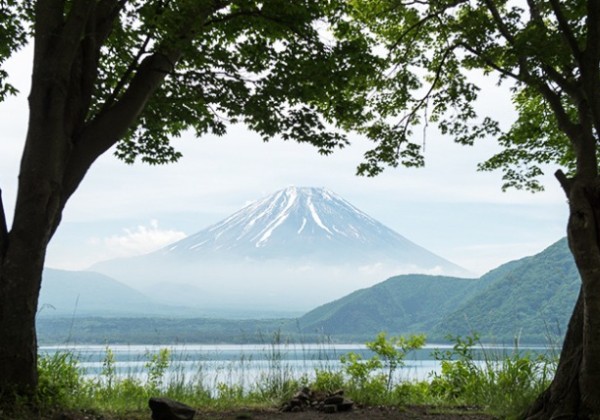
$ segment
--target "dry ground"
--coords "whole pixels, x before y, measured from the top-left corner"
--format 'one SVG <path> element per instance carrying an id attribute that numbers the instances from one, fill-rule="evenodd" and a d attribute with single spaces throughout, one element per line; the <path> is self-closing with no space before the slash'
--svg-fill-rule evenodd
<path id="1" fill-rule="evenodd" d="M 198 411 L 194 419 L 199 420 L 338 420 L 358 420 L 366 419 L 381 420 L 385 419 L 394 420 L 420 419 L 437 420 L 493 420 L 493 416 L 483 414 L 476 409 L 467 407 L 459 408 L 445 408 L 421 406 L 411 406 L 402 408 L 384 407 L 376 407 L 356 408 L 348 412 L 328 414 L 310 410 L 301 412 L 289 413 L 280 412 L 276 409 L 267 409 L 261 410 L 251 409 L 245 410 L 241 409 L 214 411 Z M 74 412 L 47 413 L 40 416 L 22 417 L 23 420 L 35 419 L 44 420 L 151 420 L 150 409 L 146 412 L 139 412 L 116 416 L 104 413 L 100 414 L 96 413 Z"/>

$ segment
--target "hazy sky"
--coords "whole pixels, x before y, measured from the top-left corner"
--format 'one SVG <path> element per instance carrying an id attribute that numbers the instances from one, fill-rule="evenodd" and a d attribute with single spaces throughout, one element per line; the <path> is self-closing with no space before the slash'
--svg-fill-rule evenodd
<path id="1" fill-rule="evenodd" d="M 226 217 L 249 202 L 290 185 L 325 187 L 337 193 L 363 211 L 420 245 L 480 275 L 506 261 L 536 253 L 565 235 L 567 208 L 565 197 L 552 175 L 545 178 L 546 192 L 534 195 L 516 191 L 501 193 L 501 173 L 477 173 L 476 165 L 497 150 L 494 139 L 483 141 L 473 147 L 458 146 L 429 127 L 426 138 L 426 167 L 418 169 L 390 168 L 376 178 L 355 177 L 355 168 L 369 144 L 355 136 L 352 146 L 327 157 L 320 156 L 311 146 L 276 141 L 266 144 L 242 126 L 235 126 L 222 138 L 207 136 L 198 140 L 191 134 L 174 141 L 184 155 L 179 163 L 161 167 L 149 167 L 143 164 L 125 165 L 109 153 L 99 159 L 67 206 L 62 224 L 49 247 L 47 265 L 54 268 L 82 269 L 100 260 L 149 252 L 196 232 Z M 12 215 L 20 155 L 27 126 L 27 100 L 31 55 L 26 50 L 12 60 L 8 67 L 13 82 L 22 93 L 0 105 L 0 183 L 9 219 Z M 508 124 L 512 115 L 508 90 L 494 86 L 490 80 L 478 109 Z"/>

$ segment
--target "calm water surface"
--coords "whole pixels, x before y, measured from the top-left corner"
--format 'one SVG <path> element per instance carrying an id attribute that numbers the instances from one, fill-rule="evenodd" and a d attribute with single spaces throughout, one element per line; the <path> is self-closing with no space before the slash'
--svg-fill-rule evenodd
<path id="1" fill-rule="evenodd" d="M 360 354 L 366 359 L 374 354 L 363 345 L 351 344 L 292 344 L 225 345 L 112 345 L 108 347 L 99 345 L 54 346 L 41 346 L 38 351 L 42 356 L 68 351 L 75 355 L 86 376 L 102 379 L 107 357 L 107 348 L 113 354 L 116 375 L 120 377 L 133 377 L 143 380 L 147 377 L 147 362 L 162 349 L 168 349 L 170 354 L 170 365 L 166 374 L 168 380 L 182 381 L 187 383 L 198 382 L 209 388 L 213 388 L 221 383 L 249 387 L 268 378 L 275 379 L 314 378 L 316 369 L 335 371 L 341 370 L 340 356 L 352 352 Z M 443 351 L 451 349 L 450 345 L 429 345 L 424 348 L 408 354 L 403 367 L 397 371 L 395 380 L 427 380 L 436 372 L 440 372 L 440 362 L 435 360 L 432 354 L 435 349 Z M 511 353 L 514 349 L 505 347 L 485 346 L 475 351 L 476 357 L 483 360 L 485 356 L 490 357 L 498 357 Z M 544 347 L 529 347 L 520 349 L 522 351 L 545 352 Z"/>

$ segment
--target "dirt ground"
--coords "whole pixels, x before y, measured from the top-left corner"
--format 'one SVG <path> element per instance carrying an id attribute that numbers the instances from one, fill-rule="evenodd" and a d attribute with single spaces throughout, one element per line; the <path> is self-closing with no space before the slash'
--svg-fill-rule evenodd
<path id="1" fill-rule="evenodd" d="M 426 419 L 435 420 L 440 419 L 457 420 L 461 419 L 476 420 L 489 420 L 495 418 L 472 409 L 456 409 L 448 410 L 447 408 L 443 414 L 439 408 L 418 406 L 420 407 L 404 407 L 400 409 L 389 407 L 378 407 L 356 408 L 350 411 L 329 414 L 311 410 L 299 412 L 279 412 L 278 410 L 219 413 L 198 413 L 195 418 L 197 419 L 216 420 L 300 420 L 325 419 L 329 420 L 388 419 Z"/>
<path id="2" fill-rule="evenodd" d="M 351 411 L 328 414 L 311 410 L 299 412 L 281 412 L 277 409 L 253 410 L 238 409 L 234 410 L 210 411 L 198 411 L 193 419 L 198 420 L 353 420 L 366 419 L 380 420 L 387 419 L 392 420 L 419 419 L 440 420 L 444 419 L 451 420 L 491 420 L 495 417 L 483 414 L 476 409 L 467 407 L 459 408 L 444 408 L 421 406 L 410 406 L 401 408 L 387 407 L 375 407 L 355 408 Z M 149 410 L 145 413 L 132 413 L 123 417 L 115 417 L 107 414 L 72 412 L 49 413 L 45 415 L 30 417 L 22 420 L 34 419 L 51 420 L 151 420 L 151 414 Z"/>

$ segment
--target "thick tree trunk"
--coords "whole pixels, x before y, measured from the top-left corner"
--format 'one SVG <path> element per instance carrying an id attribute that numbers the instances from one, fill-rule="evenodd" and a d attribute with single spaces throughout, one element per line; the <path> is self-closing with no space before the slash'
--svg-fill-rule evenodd
<path id="1" fill-rule="evenodd" d="M 581 368 L 583 327 L 583 306 L 582 291 L 579 296 L 570 321 L 564 341 L 556 374 L 549 388 L 541 394 L 529 409 L 525 417 L 529 419 L 544 420 L 554 418 L 562 418 L 567 419 L 576 418 L 579 410 L 580 393 L 579 388 L 579 372 Z"/>
<path id="2" fill-rule="evenodd" d="M 18 252 L 11 252 L 13 259 L 9 260 L 2 266 L 2 275 L 0 279 L 0 331 L 2 331 L 2 345 L 0 345 L 0 365 L 2 369 L 0 376 L 0 392 L 2 397 L 11 399 L 15 395 L 29 395 L 34 391 L 37 384 L 37 347 L 35 325 L 35 319 L 37 308 L 38 295 L 41 282 L 41 269 L 40 264 L 27 256 L 28 252 L 23 246 Z M 17 260 L 25 262 L 26 270 Z"/>
<path id="3" fill-rule="evenodd" d="M 569 418 L 587 419 L 600 418 L 600 182 L 596 180 L 585 182 L 574 182 L 567 191 L 569 197 L 570 213 L 568 228 L 569 245 L 582 280 L 581 291 L 572 315 L 565 338 L 556 375 L 551 385 L 535 402 L 530 408 L 526 416 L 530 419 L 565 419 Z"/>
<path id="4" fill-rule="evenodd" d="M 44 147 L 32 147 L 26 149 L 22 160 L 15 214 L 11 230 L 7 237 L 5 253 L 0 258 L 0 331 L 2 331 L 2 343 L 0 347 L 0 394 L 4 397 L 32 394 L 37 384 L 37 347 L 35 325 L 35 319 L 43 267 L 47 245 L 59 221 L 62 210 L 61 188 L 58 180 L 62 173 L 60 169 L 63 153 L 55 151 L 53 155 Z M 30 145 L 37 143 L 52 144 L 52 129 L 56 124 L 41 123 L 37 125 L 30 122 L 30 126 L 26 143 Z M 47 108 L 31 106 L 42 110 L 47 116 L 52 114 L 52 110 Z M 32 112 L 33 118 L 40 117 L 39 113 Z"/>
<path id="5" fill-rule="evenodd" d="M 124 136 L 138 118 L 149 100 L 182 56 L 182 44 L 189 42 L 210 13 L 227 5 L 201 2 L 194 5 L 177 31 L 173 45 L 165 42 L 156 47 L 156 51 L 133 63 L 134 73 L 117 97 L 91 118 L 89 111 L 98 70 L 101 45 L 108 36 L 124 2 L 109 0 L 101 2 L 84 0 L 73 2 L 67 14 L 53 2 L 39 0 L 36 4 L 34 63 L 29 103 L 30 109 L 27 135 L 19 175 L 19 185 L 12 228 L 7 235 L 4 224 L 0 223 L 0 364 L 0 398 L 33 393 L 37 385 L 37 350 L 35 318 L 47 245 L 59 224 L 64 206 L 96 159 Z"/>

